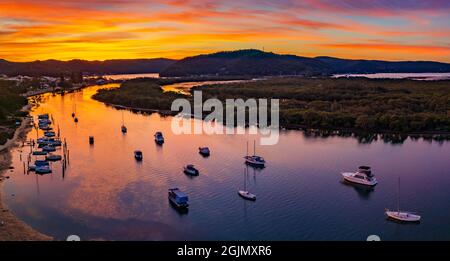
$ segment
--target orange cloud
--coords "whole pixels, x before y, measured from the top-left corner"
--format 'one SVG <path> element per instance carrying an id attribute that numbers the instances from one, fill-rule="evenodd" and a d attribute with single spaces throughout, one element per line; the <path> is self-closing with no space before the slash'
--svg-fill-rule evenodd
<path id="1" fill-rule="evenodd" d="M 174 0 L 170 1 L 156 0 L 93 0 L 88 3 L 72 0 L 62 0 L 58 1 L 44 0 L 34 1 L 30 0 L 0 1 L 0 58 L 18 61 L 26 61 L 38 59 L 74 59 L 147 58 L 163 56 L 173 58 L 180 58 L 185 56 L 214 51 L 244 48 L 260 48 L 264 46 L 266 50 L 312 56 L 335 54 L 345 57 L 369 58 L 406 60 L 415 59 L 450 61 L 447 48 L 449 44 L 450 29 L 448 25 L 442 24 L 435 25 L 430 22 L 436 15 L 437 5 L 425 6 L 423 10 L 417 6 L 409 7 L 398 4 L 391 10 L 381 6 L 342 0 L 329 4 L 326 0 L 318 1 L 287 2 L 283 1 L 265 1 L 255 4 L 253 0 Z M 373 14 L 389 16 L 393 13 L 402 12 L 402 19 L 427 21 L 407 28 L 393 23 L 375 23 L 366 18 Z M 367 17 L 363 16 L 364 10 L 372 12 Z M 359 14 L 356 18 L 341 14 Z M 372 39 L 380 39 L 376 43 Z"/>

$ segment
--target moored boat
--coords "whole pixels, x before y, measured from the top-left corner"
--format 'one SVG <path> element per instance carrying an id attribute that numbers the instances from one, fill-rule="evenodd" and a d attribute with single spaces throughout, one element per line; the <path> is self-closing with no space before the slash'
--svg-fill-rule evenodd
<path id="1" fill-rule="evenodd" d="M 247 168 L 245 168 L 244 171 L 244 189 L 242 190 L 238 190 L 238 195 L 247 200 L 255 201 L 256 199 L 256 195 L 251 193 L 247 190 Z"/>
<path id="2" fill-rule="evenodd" d="M 156 143 L 161 145 L 162 144 L 164 143 L 164 138 L 162 132 L 156 132 L 154 136 L 155 140 Z"/>
<path id="3" fill-rule="evenodd" d="M 44 158 L 48 161 L 58 161 L 62 160 L 62 156 L 60 155 L 49 155 Z"/>
<path id="4" fill-rule="evenodd" d="M 264 168 L 266 162 L 264 158 L 260 156 L 256 155 L 256 149 L 255 140 L 254 143 L 254 153 L 253 155 L 249 155 L 248 152 L 248 141 L 247 144 L 247 155 L 244 157 L 245 161 L 246 164 L 257 168 Z"/>
<path id="5" fill-rule="evenodd" d="M 203 156 L 205 157 L 210 156 L 210 151 L 208 147 L 199 147 L 199 153 Z"/>
<path id="6" fill-rule="evenodd" d="M 189 200 L 187 195 L 179 190 L 178 188 L 170 188 L 168 191 L 168 197 L 171 203 L 175 206 L 179 208 L 188 208 L 189 204 L 188 205 L 188 200 Z"/>
<path id="7" fill-rule="evenodd" d="M 421 218 L 421 216 L 416 213 L 415 213 L 408 211 L 401 211 L 400 208 L 400 177 L 398 178 L 397 199 L 397 211 L 386 209 L 385 213 L 390 220 L 402 222 L 420 222 Z"/>
<path id="8" fill-rule="evenodd" d="M 47 145 L 43 147 L 42 148 L 43 151 L 51 152 L 56 151 L 56 148 L 55 147 L 50 145 Z"/>
<path id="9" fill-rule="evenodd" d="M 190 164 L 189 164 L 184 167 L 184 173 L 191 176 L 198 176 L 199 174 L 199 170 L 194 167 L 194 165 Z"/>
<path id="10" fill-rule="evenodd" d="M 48 174 L 52 172 L 51 168 L 49 168 L 51 167 L 47 165 L 45 166 L 36 166 L 35 169 L 35 173 L 38 174 Z"/>
<path id="11" fill-rule="evenodd" d="M 51 131 L 46 131 L 44 134 L 44 136 L 49 137 L 55 137 L 56 133 L 55 135 L 55 132 Z"/>
<path id="12" fill-rule="evenodd" d="M 46 151 L 34 151 L 33 150 L 32 155 L 37 155 L 35 156 L 42 155 L 47 155 L 48 152 Z"/>
<path id="13" fill-rule="evenodd" d="M 396 211 L 386 210 L 386 214 L 390 219 L 403 222 L 420 222 L 421 216 L 411 212 L 403 211 Z"/>
<path id="14" fill-rule="evenodd" d="M 137 161 L 142 161 L 143 157 L 143 155 L 142 151 L 138 150 L 137 149 L 134 153 L 134 156 Z"/>
<path id="15" fill-rule="evenodd" d="M 341 173 L 344 179 L 345 180 L 349 182 L 365 185 L 370 186 L 374 186 L 378 183 L 372 172 L 370 167 L 368 166 L 360 166 L 356 172 L 345 172 Z"/>

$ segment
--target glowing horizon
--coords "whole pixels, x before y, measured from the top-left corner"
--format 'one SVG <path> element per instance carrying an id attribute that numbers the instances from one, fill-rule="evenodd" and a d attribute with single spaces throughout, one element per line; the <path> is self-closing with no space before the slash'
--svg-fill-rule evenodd
<path id="1" fill-rule="evenodd" d="M 450 2 L 438 0 L 420 2 L 412 1 L 381 0 L 377 1 L 329 0 L 311 1 L 231 0 L 227 1 L 195 0 L 95 0 L 84 3 L 73 0 L 63 0 L 56 2 L 49 0 L 24 0 L 8 1 L 0 0 L 0 59 L 19 62 L 50 59 L 63 60 L 81 59 L 92 60 L 153 58 L 168 58 L 177 59 L 200 54 L 243 49 L 258 49 L 283 54 L 292 54 L 309 57 L 326 56 L 353 59 L 370 59 L 396 61 L 407 60 L 423 60 L 450 62 Z"/>

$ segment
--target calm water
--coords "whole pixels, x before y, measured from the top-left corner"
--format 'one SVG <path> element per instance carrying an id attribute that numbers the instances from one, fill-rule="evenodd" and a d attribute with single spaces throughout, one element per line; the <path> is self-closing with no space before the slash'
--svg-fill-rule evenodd
<path id="1" fill-rule="evenodd" d="M 44 95 L 42 104 L 33 110 L 31 114 L 50 113 L 67 142 L 70 153 L 69 166 L 63 177 L 60 163 L 53 164 L 53 174 L 42 176 L 32 174 L 24 175 L 20 154 L 24 160 L 30 149 L 26 147 L 17 149 L 13 154 L 14 171 L 7 173 L 12 177 L 4 182 L 3 191 L 4 200 L 16 215 L 41 232 L 63 239 L 74 233 L 85 239 L 140 240 L 364 240 L 369 234 L 377 234 L 384 240 L 450 240 L 450 143 L 442 143 L 406 140 L 403 144 L 392 145 L 379 141 L 361 145 L 356 139 L 339 137 L 323 138 L 308 137 L 299 131 L 283 131 L 277 146 L 257 146 L 257 153 L 265 157 L 268 162 L 266 168 L 259 171 L 249 168 L 248 189 L 259 197 L 255 203 L 246 201 L 237 196 L 237 190 L 243 187 L 245 143 L 258 137 L 235 135 L 173 135 L 170 129 L 171 117 L 162 118 L 157 114 L 146 115 L 123 111 L 128 132 L 125 136 L 120 131 L 122 112 L 91 99 L 96 90 L 107 86 L 94 86 L 75 93 L 58 96 Z M 423 222 L 416 225 L 399 224 L 387 221 L 384 216 L 384 209 L 396 207 L 397 179 L 400 175 L 402 183 L 401 208 L 422 213 Z M 360 164 L 371 165 L 380 182 L 373 190 L 341 183 L 340 171 L 353 171 Z M 189 213 L 180 213 L 170 206 L 167 197 L 167 188 L 177 185 L 191 197 Z M 199 177 L 190 178 L 182 173 L 182 165 L 194 163 L 201 172 Z M 167 141 L 160 147 L 153 142 L 153 133 L 163 131 Z M 213 152 L 209 158 L 202 158 L 198 153 L 198 146 L 209 146 Z M 136 163 L 132 152 L 137 149 L 143 150 L 144 159 L 142 163 Z M 79 122 L 75 124 L 70 116 L 75 100 Z M 95 136 L 95 145 L 90 146 L 87 139 L 91 135 Z M 32 130 L 27 137 L 36 139 L 36 131 Z"/>
<path id="2" fill-rule="evenodd" d="M 213 81 L 193 82 L 184 82 L 171 84 L 162 86 L 163 93 L 164 92 L 174 92 L 185 95 L 191 95 L 191 94 L 190 90 L 194 87 L 204 85 L 222 84 L 237 83 L 243 82 L 254 81 L 255 80 L 229 80 L 225 81 Z"/>
<path id="3" fill-rule="evenodd" d="M 142 74 L 119 74 L 107 75 L 103 75 L 104 78 L 114 80 L 124 80 L 136 78 L 145 78 L 143 77 L 150 78 L 159 78 L 159 73 L 144 73 Z"/>
<path id="4" fill-rule="evenodd" d="M 402 79 L 425 80 L 449 80 L 450 78 L 450 73 L 375 73 L 371 74 L 339 74 L 332 76 L 336 78 L 347 77 L 364 77 L 372 79 Z"/>

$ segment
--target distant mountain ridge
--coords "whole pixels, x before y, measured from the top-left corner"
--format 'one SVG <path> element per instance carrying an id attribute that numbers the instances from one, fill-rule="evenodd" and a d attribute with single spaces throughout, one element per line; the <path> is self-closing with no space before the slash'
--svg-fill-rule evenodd
<path id="1" fill-rule="evenodd" d="M 283 55 L 251 49 L 246 50 L 242 50 L 201 55 L 185 58 L 178 61 L 169 66 L 159 74 L 162 76 L 175 77 L 198 75 L 253 75 L 257 76 L 276 75 L 318 74 L 323 73 L 324 69 L 328 69 L 326 64 L 319 60 L 312 58 L 303 57 L 292 55 Z"/>
<path id="2" fill-rule="evenodd" d="M 331 68 L 331 73 L 418 73 L 433 72 L 437 73 L 442 72 L 450 72 L 450 64 L 430 61 L 397 61 L 365 60 L 360 60 L 342 59 L 338 58 L 321 56 L 314 58 L 325 63 Z"/>
<path id="3" fill-rule="evenodd" d="M 0 59 L 0 74 L 13 75 L 39 75 L 58 76 L 62 74 L 66 74 L 82 72 L 89 74 L 159 73 L 163 77 L 216 76 L 265 76 L 288 75 L 304 75 L 308 76 L 338 74 L 363 73 L 411 73 L 450 72 L 450 64 L 446 63 L 427 61 L 400 61 L 396 62 L 376 60 L 360 60 L 344 59 L 322 56 L 311 58 L 286 54 L 279 54 L 253 49 L 226 51 L 189 57 L 179 60 L 162 58 L 150 59 L 123 59 L 99 61 L 74 60 L 66 61 L 51 60 L 28 62 L 12 62 Z"/>
<path id="4" fill-rule="evenodd" d="M 450 64 L 437 62 L 421 61 L 408 61 L 394 62 L 371 60 L 360 60 L 342 59 L 330 57 L 320 57 L 310 58 L 292 55 L 283 55 L 252 49 L 227 52 L 220 52 L 211 54 L 194 56 L 182 59 L 172 64 L 162 71 L 159 75 L 168 77 L 173 76 L 179 77 L 183 76 L 206 75 L 232 75 L 241 76 L 245 75 L 254 76 L 287 75 L 325 75 L 339 73 L 405 73 L 434 72 L 450 72 Z"/>
<path id="5" fill-rule="evenodd" d="M 171 59 L 161 58 L 156 58 L 154 59 L 119 59 L 100 61 L 74 60 L 67 61 L 51 60 L 27 62 L 10 62 L 0 58 L 0 74 L 5 74 L 11 76 L 20 75 L 39 76 L 43 75 L 50 76 L 58 76 L 62 74 L 66 74 L 82 72 L 88 74 L 111 74 L 144 73 L 158 73 L 176 61 Z"/>

